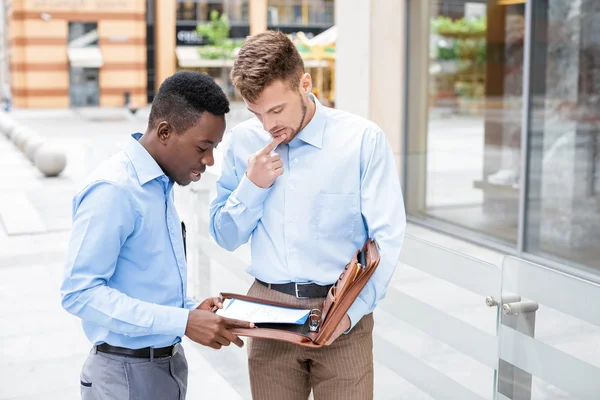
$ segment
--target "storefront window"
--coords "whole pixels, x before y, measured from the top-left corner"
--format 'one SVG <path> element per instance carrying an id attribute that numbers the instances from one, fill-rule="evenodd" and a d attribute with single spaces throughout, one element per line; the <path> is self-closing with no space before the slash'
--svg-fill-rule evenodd
<path id="1" fill-rule="evenodd" d="M 428 0 L 421 2 L 410 2 L 420 20 L 409 19 L 410 30 L 422 38 L 420 42 L 411 39 L 409 53 L 420 60 L 409 60 L 409 107 L 407 193 L 407 207 L 411 214 L 456 225 L 498 241 L 515 245 L 518 237 L 520 158 L 523 92 L 522 91 L 525 6 L 515 1 L 506 2 L 501 0 L 487 1 Z M 419 50 L 423 45 L 429 52 Z"/>
<path id="2" fill-rule="evenodd" d="M 465 237 L 478 238 L 485 237 L 507 244 L 517 251 L 566 264 L 600 268 L 600 90 L 600 2 L 596 0 L 535 0 L 530 4 L 517 0 L 459 1 L 430 0 L 426 2 L 410 1 L 408 78 L 406 200 L 409 213 Z"/>
<path id="3" fill-rule="evenodd" d="M 177 21 L 193 23 L 210 21 L 210 15 L 213 10 L 227 14 L 231 24 L 249 23 L 249 0 L 178 0 L 177 7 Z"/>
<path id="4" fill-rule="evenodd" d="M 228 16 L 229 19 L 232 24 L 249 24 L 249 0 L 230 0 L 224 2 L 224 11 Z"/>
<path id="5" fill-rule="evenodd" d="M 334 0 L 268 0 L 267 20 L 269 25 L 275 26 L 282 25 L 333 25 L 334 4 Z"/>
<path id="6" fill-rule="evenodd" d="M 69 22 L 68 29 L 68 46 L 77 47 L 98 46 L 98 31 L 96 22 Z"/>
<path id="7" fill-rule="evenodd" d="M 71 107 L 99 106 L 99 67 L 101 66 L 102 55 L 98 48 L 98 27 L 96 22 L 68 22 L 68 55 L 70 63 L 69 68 L 69 89 L 70 103 Z"/>
<path id="8" fill-rule="evenodd" d="M 527 251 L 549 258 L 600 268 L 600 32 L 600 2 L 596 0 L 535 0 L 533 4 L 532 67 L 529 130 L 529 176 L 527 200 L 525 247 Z"/>
<path id="9" fill-rule="evenodd" d="M 198 15 L 197 11 L 198 7 L 198 3 L 193 0 L 179 0 L 177 5 L 176 18 L 179 21 L 198 21 Z"/>

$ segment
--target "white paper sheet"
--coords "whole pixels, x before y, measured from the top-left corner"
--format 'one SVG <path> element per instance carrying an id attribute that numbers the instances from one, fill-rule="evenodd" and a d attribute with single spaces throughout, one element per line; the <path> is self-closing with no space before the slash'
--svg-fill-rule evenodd
<path id="1" fill-rule="evenodd" d="M 286 308 L 255 303 L 237 299 L 229 299 L 224 302 L 224 308 L 217 311 L 216 313 L 221 316 L 256 323 L 279 323 L 304 324 L 310 313 L 309 309 L 298 309 Z"/>

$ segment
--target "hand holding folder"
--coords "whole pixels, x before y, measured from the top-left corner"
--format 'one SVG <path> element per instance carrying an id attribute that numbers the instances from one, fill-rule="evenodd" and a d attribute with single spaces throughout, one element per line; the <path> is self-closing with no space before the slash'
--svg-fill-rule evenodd
<path id="1" fill-rule="evenodd" d="M 285 341 L 303 346 L 317 348 L 325 346 L 357 297 L 365 286 L 379 264 L 380 258 L 376 243 L 369 239 L 361 250 L 357 252 L 346 266 L 339 278 L 332 287 L 319 310 L 310 310 L 310 314 L 302 324 L 297 323 L 270 321 L 255 323 L 256 328 L 252 329 L 237 328 L 231 329 L 232 333 L 241 336 L 264 338 Z M 254 305 L 271 306 L 304 313 L 308 310 L 257 298 L 231 293 L 221 293 L 222 299 L 234 299 L 234 304 L 238 301 L 248 302 Z M 317 331 L 311 329 L 311 325 L 319 327 Z"/>

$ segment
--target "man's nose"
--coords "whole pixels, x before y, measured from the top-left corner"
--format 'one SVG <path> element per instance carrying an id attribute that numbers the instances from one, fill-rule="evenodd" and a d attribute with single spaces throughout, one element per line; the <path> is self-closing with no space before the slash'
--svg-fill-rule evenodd
<path id="1" fill-rule="evenodd" d="M 213 150 L 209 150 L 211 151 L 206 152 L 201 161 L 203 165 L 208 166 L 210 166 L 209 167 L 214 165 L 214 157 Z"/>
<path id="2" fill-rule="evenodd" d="M 266 131 L 270 132 L 276 126 L 276 122 L 275 118 L 265 116 L 262 120 L 263 127 L 265 130 Z"/>

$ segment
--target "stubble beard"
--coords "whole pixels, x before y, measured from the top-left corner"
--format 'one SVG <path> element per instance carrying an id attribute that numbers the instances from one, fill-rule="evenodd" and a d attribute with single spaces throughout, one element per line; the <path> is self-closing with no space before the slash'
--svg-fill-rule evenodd
<path id="1" fill-rule="evenodd" d="M 292 137 L 288 140 L 285 141 L 290 141 L 297 136 L 297 135 L 303 127 L 304 122 L 307 112 L 307 105 L 305 100 L 301 97 L 301 117 L 300 122 L 298 126 L 292 134 Z"/>

